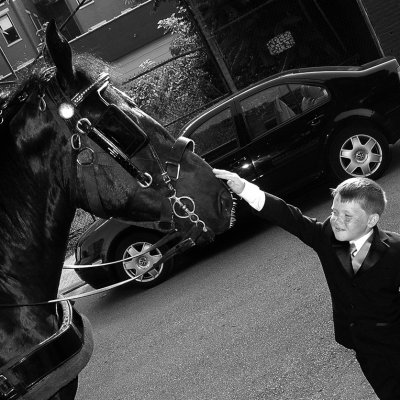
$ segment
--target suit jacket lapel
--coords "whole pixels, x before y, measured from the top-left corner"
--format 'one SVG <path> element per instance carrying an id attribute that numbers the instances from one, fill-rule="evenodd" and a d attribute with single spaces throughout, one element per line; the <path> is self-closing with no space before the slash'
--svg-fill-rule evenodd
<path id="1" fill-rule="evenodd" d="M 354 272 L 352 267 L 351 262 L 349 247 L 349 242 L 342 242 L 337 240 L 334 236 L 333 231 L 332 234 L 332 246 L 337 256 L 338 257 L 343 268 L 349 277 L 353 277 L 354 276 Z"/>
<path id="2" fill-rule="evenodd" d="M 370 249 L 365 259 L 360 268 L 359 272 L 366 271 L 374 266 L 382 257 L 385 252 L 389 246 L 388 241 L 388 237 L 385 232 L 381 231 L 378 227 L 375 227 L 374 230 L 373 238 Z"/>
<path id="3" fill-rule="evenodd" d="M 389 246 L 388 241 L 388 237 L 385 232 L 382 231 L 377 227 L 374 228 L 373 239 L 369 251 L 360 268 L 358 272 L 365 271 L 373 267 L 382 256 L 386 250 Z M 353 277 L 354 273 L 351 261 L 349 250 L 349 242 L 344 242 L 338 241 L 334 236 L 333 231 L 331 239 L 332 243 L 332 246 L 335 251 L 338 258 L 344 270 L 349 277 Z"/>

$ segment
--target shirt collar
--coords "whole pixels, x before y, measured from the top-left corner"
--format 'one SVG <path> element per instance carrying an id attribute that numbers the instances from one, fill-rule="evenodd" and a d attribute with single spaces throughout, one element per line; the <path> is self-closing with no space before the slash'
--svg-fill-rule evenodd
<path id="1" fill-rule="evenodd" d="M 373 229 L 371 229 L 368 233 L 358 239 L 350 241 L 350 243 L 354 243 L 354 244 L 356 247 L 356 251 L 358 252 L 364 244 L 373 233 Z"/>

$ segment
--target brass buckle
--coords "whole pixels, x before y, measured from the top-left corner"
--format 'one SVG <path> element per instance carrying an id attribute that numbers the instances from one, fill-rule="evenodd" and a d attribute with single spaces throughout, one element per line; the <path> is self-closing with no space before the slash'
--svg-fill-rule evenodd
<path id="1" fill-rule="evenodd" d="M 167 172 L 171 179 L 175 181 L 179 179 L 180 173 L 180 163 L 179 163 L 168 161 L 165 162 Z M 171 168 L 172 166 L 172 170 Z M 172 171 L 173 169 L 173 173 Z"/>
<path id="2" fill-rule="evenodd" d="M 8 399 L 10 395 L 12 395 L 15 391 L 14 387 L 8 380 L 4 375 L 0 375 L 0 399 Z"/>

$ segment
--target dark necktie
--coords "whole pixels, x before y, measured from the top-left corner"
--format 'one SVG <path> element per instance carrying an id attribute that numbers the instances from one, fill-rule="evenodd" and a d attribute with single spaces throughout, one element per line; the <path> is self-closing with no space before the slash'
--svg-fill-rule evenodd
<path id="1" fill-rule="evenodd" d="M 354 274 L 356 272 L 354 267 L 353 262 L 355 255 L 355 254 L 357 251 L 357 249 L 354 243 L 350 243 L 349 251 L 350 255 L 350 259 L 353 271 Z"/>
<path id="2" fill-rule="evenodd" d="M 357 249 L 354 243 L 350 243 L 350 251 L 351 259 L 353 260 L 355 256 L 355 254 L 357 250 Z"/>

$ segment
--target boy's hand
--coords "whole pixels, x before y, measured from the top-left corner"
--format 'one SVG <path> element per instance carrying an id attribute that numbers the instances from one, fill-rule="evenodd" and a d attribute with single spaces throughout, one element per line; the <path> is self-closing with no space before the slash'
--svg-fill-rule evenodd
<path id="1" fill-rule="evenodd" d="M 234 193 L 239 194 L 244 190 L 245 184 L 245 180 L 238 176 L 236 173 L 225 170 L 217 169 L 213 169 L 214 174 L 217 178 L 226 180 L 229 187 Z"/>

